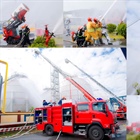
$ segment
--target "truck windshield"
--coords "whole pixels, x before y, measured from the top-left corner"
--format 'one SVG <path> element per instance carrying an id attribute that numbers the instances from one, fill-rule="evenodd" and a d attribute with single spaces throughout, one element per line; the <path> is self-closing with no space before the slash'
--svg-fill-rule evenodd
<path id="1" fill-rule="evenodd" d="M 115 110 L 110 102 L 110 101 L 109 99 L 106 103 L 108 107 L 111 112 L 115 112 Z"/>

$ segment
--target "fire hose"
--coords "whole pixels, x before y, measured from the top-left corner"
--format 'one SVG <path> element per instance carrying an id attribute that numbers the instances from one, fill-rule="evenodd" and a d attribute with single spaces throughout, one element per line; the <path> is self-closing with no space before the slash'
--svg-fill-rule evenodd
<path id="1" fill-rule="evenodd" d="M 27 132 L 25 132 L 26 133 L 20 134 L 24 129 L 26 127 L 30 119 L 30 118 L 33 112 L 34 112 L 34 110 L 32 110 L 30 115 L 25 125 L 23 127 L 18 133 L 16 133 L 16 134 L 5 138 L 5 140 L 11 140 L 11 139 L 14 139 L 20 137 L 30 132 L 30 131 L 32 131 L 33 129 L 35 129 L 35 126 L 33 125 L 32 128 L 30 129 Z M 20 134 L 20 135 L 19 134 Z"/>

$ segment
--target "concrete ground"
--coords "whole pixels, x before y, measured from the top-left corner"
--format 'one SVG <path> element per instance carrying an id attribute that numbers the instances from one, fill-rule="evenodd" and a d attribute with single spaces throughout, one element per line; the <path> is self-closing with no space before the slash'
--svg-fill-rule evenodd
<path id="1" fill-rule="evenodd" d="M 57 139 L 57 136 L 59 135 L 51 136 L 46 136 L 46 134 L 44 134 L 41 132 L 36 132 L 38 133 L 23 135 L 24 136 L 14 137 L 11 139 L 16 140 L 40 140 L 38 139 L 43 140 L 57 140 L 55 139 L 60 140 L 67 140 L 65 139 L 70 140 L 88 140 L 88 139 L 84 137 L 86 136 L 78 135 L 68 135 L 64 134 L 60 135 L 59 139 Z M 124 120 L 120 120 L 118 121 L 120 125 L 120 135 L 117 135 L 117 137 L 109 139 L 110 138 L 105 137 L 104 140 L 125 140 L 126 138 L 126 121 Z M 2 138 L 4 139 L 0 139 L 1 140 L 10 140 L 10 138 Z"/>

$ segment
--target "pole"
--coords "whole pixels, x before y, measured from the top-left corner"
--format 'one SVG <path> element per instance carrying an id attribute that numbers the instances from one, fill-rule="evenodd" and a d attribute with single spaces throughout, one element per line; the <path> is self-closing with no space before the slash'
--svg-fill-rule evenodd
<path id="1" fill-rule="evenodd" d="M 6 98 L 7 86 L 8 72 L 8 63 L 4 61 L 0 60 L 0 63 L 7 65 L 6 66 L 5 78 L 4 87 L 4 93 L 3 102 L 2 109 L 2 113 L 5 113 L 6 103 Z"/>
<path id="2" fill-rule="evenodd" d="M 0 72 L 0 108 L 1 106 L 1 96 L 2 88 L 3 78 Z"/>

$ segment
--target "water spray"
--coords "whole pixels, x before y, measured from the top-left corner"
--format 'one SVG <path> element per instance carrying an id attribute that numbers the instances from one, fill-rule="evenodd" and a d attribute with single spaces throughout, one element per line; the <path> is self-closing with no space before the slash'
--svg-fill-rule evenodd
<path id="1" fill-rule="evenodd" d="M 115 0 L 105 13 L 101 18 L 100 21 L 102 21 L 106 15 L 107 15 L 110 10 L 114 5 L 117 1 L 118 0 Z"/>

